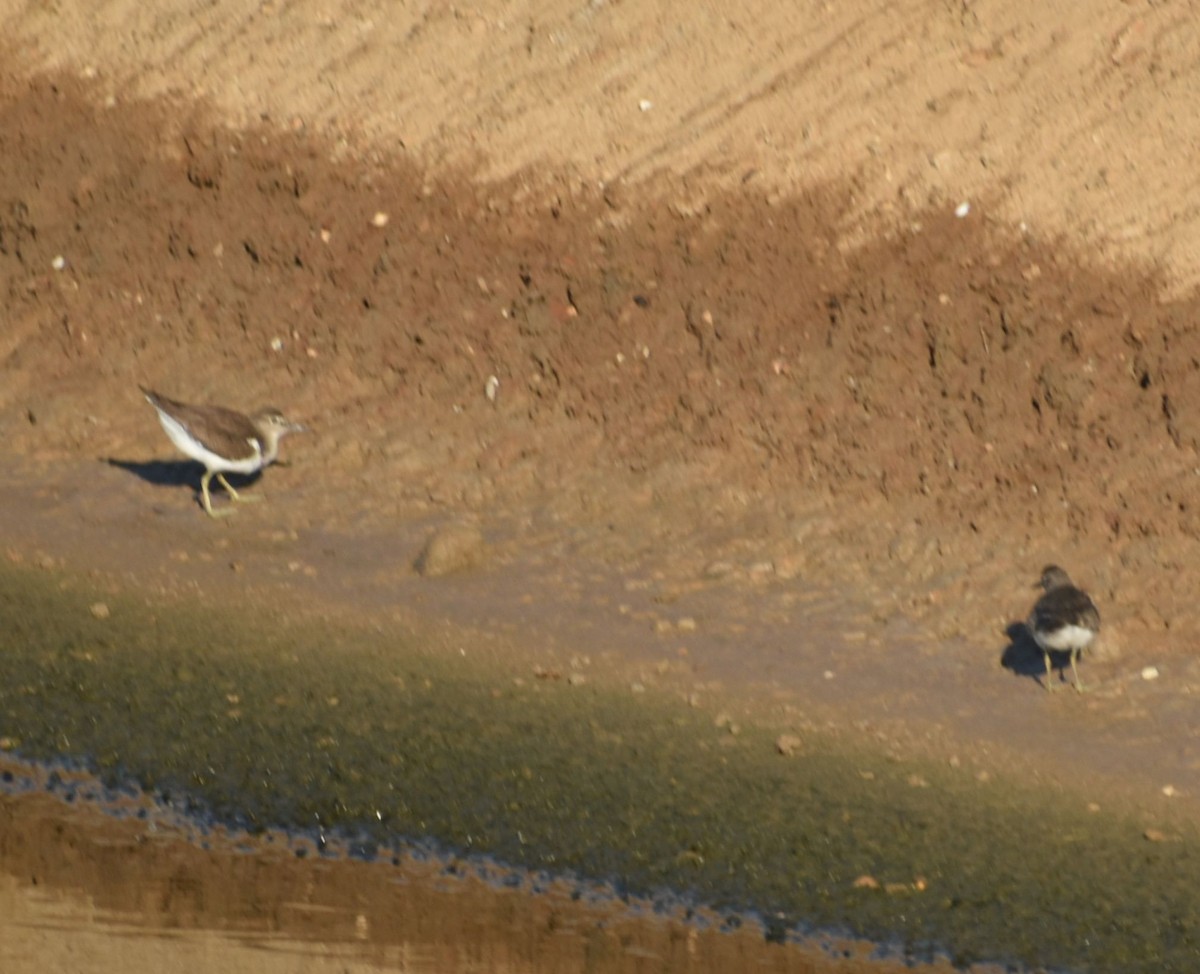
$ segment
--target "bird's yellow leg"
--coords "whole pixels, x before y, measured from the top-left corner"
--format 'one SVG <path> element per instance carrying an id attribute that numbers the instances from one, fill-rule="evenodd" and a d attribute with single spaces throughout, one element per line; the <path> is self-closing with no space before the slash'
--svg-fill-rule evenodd
<path id="1" fill-rule="evenodd" d="M 1086 692 L 1086 689 L 1081 683 L 1079 679 L 1076 667 L 1076 660 L 1079 654 L 1076 652 L 1072 652 L 1071 657 L 1071 662 L 1072 674 L 1074 682 L 1074 686 L 1076 691 L 1081 693 Z"/>
<path id="2" fill-rule="evenodd" d="M 1053 692 L 1059 688 L 1052 682 L 1052 671 L 1050 653 L 1044 650 L 1045 670 L 1045 683 L 1047 691 Z"/>
<path id="3" fill-rule="evenodd" d="M 218 472 L 214 475 L 235 502 L 255 502 L 262 499 L 255 495 L 250 495 L 243 497 L 229 485 L 223 474 Z"/>
<path id="4" fill-rule="evenodd" d="M 201 480 L 202 496 L 202 503 L 207 514 L 212 518 L 225 517 L 235 512 L 235 508 L 226 508 L 219 511 L 214 510 L 212 506 L 209 485 L 214 473 L 207 470 Z M 224 478 L 217 475 L 223 482 Z"/>

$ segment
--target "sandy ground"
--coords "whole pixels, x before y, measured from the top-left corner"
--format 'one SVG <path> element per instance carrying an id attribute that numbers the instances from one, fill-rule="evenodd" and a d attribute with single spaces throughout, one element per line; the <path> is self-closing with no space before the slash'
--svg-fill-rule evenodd
<path id="1" fill-rule="evenodd" d="M 0 434 L 6 446 L 0 530 L 15 558 L 48 557 L 145 584 L 322 600 L 351 612 L 415 613 L 519 633 L 534 654 L 585 644 L 649 668 L 684 651 L 697 683 L 746 684 L 854 722 L 1058 775 L 1065 767 L 1097 787 L 1162 802 L 1161 787 L 1200 795 L 1194 704 L 1200 517 L 1200 355 L 1195 298 L 1200 199 L 1184 159 L 1196 142 L 1200 31 L 1186 8 L 1092 0 L 1050 15 L 1034 2 L 753 4 L 722 14 L 686 3 L 439 4 L 58 2 L 7 3 L 0 18 L 10 49 L 0 61 Z M 137 383 L 186 399 L 250 408 L 273 401 L 313 427 L 252 490 L 272 500 L 211 524 L 192 502 L 195 468 L 175 462 Z M 1095 594 L 1106 622 L 1085 698 L 1040 693 L 1020 652 L 1015 673 L 999 666 L 1042 564 L 1058 560 Z M 426 538 L 468 525 L 466 571 L 432 579 L 412 569 Z"/>

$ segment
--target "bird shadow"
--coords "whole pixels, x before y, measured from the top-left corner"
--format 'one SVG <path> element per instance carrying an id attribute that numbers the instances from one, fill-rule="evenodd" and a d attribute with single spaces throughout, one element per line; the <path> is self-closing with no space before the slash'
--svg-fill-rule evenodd
<path id="1" fill-rule="evenodd" d="M 1005 632 L 1009 642 L 1003 651 L 1000 660 L 1002 667 L 1011 671 L 1014 675 L 1028 677 L 1045 686 L 1047 678 L 1043 650 L 1036 642 L 1025 621 L 1014 621 L 1007 626 Z M 1050 650 L 1051 668 L 1056 674 L 1050 678 L 1064 680 L 1064 670 L 1070 663 L 1070 653 Z"/>
<path id="2" fill-rule="evenodd" d="M 200 501 L 200 482 L 204 472 L 203 464 L 188 460 L 174 460 L 132 461 L 109 457 L 104 460 L 108 465 L 125 471 L 156 487 L 186 487 L 194 491 L 198 504 Z M 236 490 L 256 483 L 261 477 L 261 471 L 248 475 L 229 473 L 224 475 Z M 214 481 L 212 489 L 220 493 L 220 486 Z"/>

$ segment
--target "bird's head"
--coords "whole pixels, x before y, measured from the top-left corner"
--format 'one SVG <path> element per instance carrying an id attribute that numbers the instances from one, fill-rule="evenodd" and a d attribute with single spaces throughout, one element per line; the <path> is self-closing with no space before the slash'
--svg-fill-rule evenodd
<path id="1" fill-rule="evenodd" d="M 267 462 L 273 461 L 277 455 L 279 441 L 286 434 L 309 431 L 305 425 L 288 420 L 277 408 L 269 407 L 255 414 L 252 421 L 262 436 L 264 449 L 263 454 Z"/>
<path id="2" fill-rule="evenodd" d="M 1067 573 L 1056 565 L 1051 564 L 1044 567 L 1035 588 L 1040 588 L 1047 592 L 1059 588 L 1070 585 L 1071 581 Z"/>

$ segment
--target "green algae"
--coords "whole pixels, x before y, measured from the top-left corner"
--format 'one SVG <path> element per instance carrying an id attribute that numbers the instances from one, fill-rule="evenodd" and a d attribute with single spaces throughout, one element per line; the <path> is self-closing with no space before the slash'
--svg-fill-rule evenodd
<path id="1" fill-rule="evenodd" d="M 772 937 L 794 929 L 834 928 L 902 946 L 919 955 L 942 948 L 958 961 L 1000 960 L 1088 971 L 1186 971 L 1200 968 L 1196 841 L 1191 835 L 1169 843 L 1146 843 L 1138 826 L 1007 781 L 982 786 L 965 772 L 918 761 L 903 761 L 809 735 L 799 754 L 782 759 L 767 728 L 748 727 L 733 736 L 706 713 L 648 693 L 523 678 L 496 663 L 425 651 L 406 636 L 252 617 L 248 611 L 190 603 L 153 606 L 132 597 L 105 595 L 107 618 L 88 611 L 98 596 L 83 585 L 7 566 L 0 570 L 0 734 L 24 758 L 81 761 L 114 785 L 132 781 L 221 822 L 248 828 L 339 831 L 382 846 L 431 839 L 452 851 L 490 855 L 508 864 L 611 881 L 624 892 L 651 895 L 668 890 L 721 910 L 758 912 Z M 855 884 L 864 875 L 880 888 Z"/>

